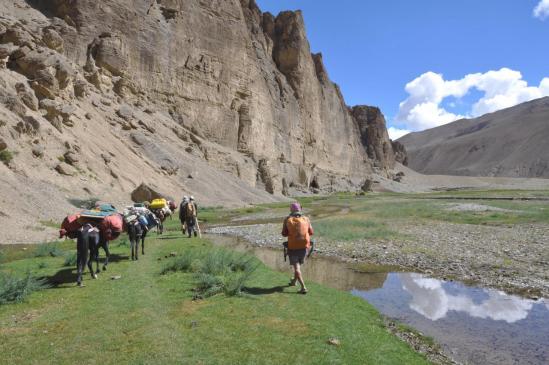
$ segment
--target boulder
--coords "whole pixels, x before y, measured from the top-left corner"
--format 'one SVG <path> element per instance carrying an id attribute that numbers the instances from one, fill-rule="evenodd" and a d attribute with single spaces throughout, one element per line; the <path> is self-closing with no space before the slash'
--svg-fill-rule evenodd
<path id="1" fill-rule="evenodd" d="M 16 97 L 12 95 L 6 95 L 3 97 L 1 97 L 3 103 L 6 107 L 9 110 L 20 117 L 24 117 L 26 114 L 27 110 L 25 105 Z"/>
<path id="2" fill-rule="evenodd" d="M 105 163 L 105 164 L 109 164 L 112 160 L 111 156 L 108 154 L 103 154 L 102 152 L 101 156 L 103 159 Z"/>
<path id="3" fill-rule="evenodd" d="M 41 157 L 44 155 L 45 149 L 42 145 L 34 145 L 32 149 L 32 154 L 36 157 Z"/>
<path id="4" fill-rule="evenodd" d="M 126 104 L 124 104 L 120 106 L 116 113 L 118 116 L 126 121 L 131 121 L 129 120 L 133 119 L 133 108 Z"/>
<path id="5" fill-rule="evenodd" d="M 46 110 L 45 118 L 51 122 L 57 129 L 61 122 L 67 126 L 73 126 L 74 122 L 71 119 L 76 110 L 76 107 L 72 105 L 64 105 L 60 103 L 55 100 L 47 99 L 42 99 L 39 104 L 41 108 Z"/>
<path id="6" fill-rule="evenodd" d="M 123 77 L 119 77 L 113 78 L 113 91 L 120 96 L 124 98 L 129 97 L 133 95 L 138 95 L 138 89 L 135 83 L 131 80 L 125 76 Z"/>
<path id="7" fill-rule="evenodd" d="M 88 84 L 85 80 L 81 79 L 76 79 L 73 84 L 74 93 L 76 97 L 83 98 L 89 95 Z"/>
<path id="8" fill-rule="evenodd" d="M 364 192 L 370 192 L 372 191 L 373 181 L 369 179 L 366 179 L 363 184 L 362 183 L 361 190 Z"/>
<path id="9" fill-rule="evenodd" d="M 64 154 L 64 159 L 66 163 L 70 165 L 74 165 L 79 161 L 79 157 L 78 156 L 75 152 L 69 151 Z"/>
<path id="10" fill-rule="evenodd" d="M 155 133 L 155 129 L 152 127 L 150 123 L 146 122 L 143 120 L 139 120 L 138 122 L 139 126 L 140 126 L 147 131 L 151 133 Z"/>
<path id="11" fill-rule="evenodd" d="M 146 144 L 147 142 L 147 138 L 140 132 L 132 132 L 130 136 L 131 136 L 131 138 L 137 145 L 142 146 Z"/>
<path id="12" fill-rule="evenodd" d="M 59 35 L 55 29 L 51 28 L 46 28 L 43 32 L 42 39 L 44 43 L 48 47 L 59 52 L 63 52 L 63 42 L 64 44 L 63 38 Z"/>
<path id="13" fill-rule="evenodd" d="M 15 86 L 19 99 L 30 109 L 34 111 L 37 111 L 39 106 L 39 102 L 33 91 L 28 88 L 26 84 L 20 82 L 15 85 Z"/>
<path id="14" fill-rule="evenodd" d="M 8 148 L 6 147 L 8 146 L 4 139 L 1 136 L 0 139 L 0 151 L 2 151 Z"/>
<path id="15" fill-rule="evenodd" d="M 35 118 L 34 117 L 29 115 L 30 116 L 25 116 L 22 121 L 18 122 L 16 126 L 14 127 L 16 131 L 20 134 L 26 134 L 32 136 L 36 135 L 39 131 L 41 126 L 40 122 Z"/>
<path id="16" fill-rule="evenodd" d="M 158 192 L 156 187 L 152 187 L 144 183 L 143 183 L 136 188 L 136 189 L 132 191 L 131 196 L 132 201 L 137 202 L 151 201 L 158 198 L 166 198 L 166 196 Z"/>
<path id="17" fill-rule="evenodd" d="M 32 47 L 35 43 L 35 39 L 30 33 L 25 30 L 18 24 L 17 24 L 7 29 L 4 33 L 0 35 L 0 43 L 11 43 L 18 46 L 28 46 Z"/>
<path id="18" fill-rule="evenodd" d="M 6 67 L 6 62 L 8 58 L 18 47 L 10 43 L 8 44 L 0 44 L 0 69 Z"/>
<path id="19" fill-rule="evenodd" d="M 125 45 L 121 37 L 104 32 L 88 46 L 88 62 L 92 61 L 96 66 L 108 71 L 114 76 L 120 76 L 124 75 L 128 67 L 128 57 Z"/>
<path id="20" fill-rule="evenodd" d="M 66 163 L 62 162 L 55 167 L 55 169 L 59 174 L 67 176 L 72 176 L 76 174 L 76 170 L 73 167 Z"/>

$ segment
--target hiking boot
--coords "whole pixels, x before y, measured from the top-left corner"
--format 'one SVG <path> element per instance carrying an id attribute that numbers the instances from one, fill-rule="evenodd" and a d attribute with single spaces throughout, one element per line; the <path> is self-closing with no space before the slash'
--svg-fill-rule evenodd
<path id="1" fill-rule="evenodd" d="M 308 293 L 308 289 L 306 288 L 302 288 L 299 292 L 299 294 L 306 294 Z"/>
<path id="2" fill-rule="evenodd" d="M 292 287 L 297 285 L 296 284 L 297 279 L 291 279 L 289 283 L 288 282 L 288 286 Z"/>

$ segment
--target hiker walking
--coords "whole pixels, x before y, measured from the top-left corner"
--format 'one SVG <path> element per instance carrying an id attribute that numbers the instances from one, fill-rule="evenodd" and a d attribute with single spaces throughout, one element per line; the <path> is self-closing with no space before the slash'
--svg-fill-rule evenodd
<path id="1" fill-rule="evenodd" d="M 300 204 L 295 202 L 290 205 L 290 214 L 284 221 L 282 232 L 281 235 L 288 238 L 287 247 L 290 264 L 294 270 L 294 276 L 290 281 L 289 286 L 295 286 L 298 281 L 301 287 L 300 293 L 305 295 L 308 291 L 304 282 L 301 271 L 301 267 L 311 247 L 311 240 L 310 238 L 313 234 L 313 230 L 309 218 L 303 215 Z"/>
<path id="2" fill-rule="evenodd" d="M 179 213 L 179 219 L 181 223 L 181 227 L 183 235 L 185 235 L 186 231 L 186 206 L 189 200 L 188 196 L 184 196 L 181 203 L 180 202 Z"/>
<path id="3" fill-rule="evenodd" d="M 198 208 L 193 196 L 190 196 L 188 201 L 185 205 L 185 211 L 184 215 L 186 228 L 189 239 L 193 233 L 195 237 L 198 235 L 199 229 L 197 216 L 198 212 Z"/>

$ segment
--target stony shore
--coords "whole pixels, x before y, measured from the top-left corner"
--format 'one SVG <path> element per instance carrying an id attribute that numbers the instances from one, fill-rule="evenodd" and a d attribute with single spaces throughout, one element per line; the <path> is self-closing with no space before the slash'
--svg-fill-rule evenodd
<path id="1" fill-rule="evenodd" d="M 350 242 L 337 242 L 318 237 L 316 247 L 318 254 L 350 262 L 397 266 L 403 269 L 426 273 L 437 277 L 457 280 L 482 286 L 498 288 L 511 293 L 518 293 L 532 298 L 549 297 L 549 228 L 545 225 L 531 224 L 508 226 L 489 226 L 456 224 L 441 222 L 431 222 L 427 224 L 408 224 L 397 227 L 403 238 L 387 240 L 361 240 Z M 281 224 L 255 224 L 247 225 L 214 227 L 209 229 L 210 233 L 238 236 L 257 246 L 280 248 L 283 240 L 280 234 Z"/>

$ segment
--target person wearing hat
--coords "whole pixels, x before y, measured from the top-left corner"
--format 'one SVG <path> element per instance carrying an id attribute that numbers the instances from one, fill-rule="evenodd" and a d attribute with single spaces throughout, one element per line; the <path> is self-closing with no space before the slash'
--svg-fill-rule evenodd
<path id="1" fill-rule="evenodd" d="M 198 209 L 197 205 L 193 196 L 190 196 L 188 200 L 185 205 L 185 222 L 188 235 L 189 239 L 193 233 L 196 238 L 199 232 L 198 220 L 197 219 Z"/>
<path id="2" fill-rule="evenodd" d="M 179 219 L 181 223 L 181 227 L 183 235 L 185 235 L 186 231 L 186 206 L 188 202 L 188 198 L 187 196 L 183 196 L 182 202 L 180 204 L 179 215 Z"/>
<path id="3" fill-rule="evenodd" d="M 287 244 L 289 260 L 290 264 L 293 268 L 294 272 L 294 276 L 290 281 L 289 286 L 295 286 L 298 281 L 301 287 L 300 293 L 305 294 L 308 292 L 303 279 L 301 271 L 301 265 L 303 265 L 308 252 L 311 248 L 311 237 L 314 233 L 312 226 L 308 217 L 303 215 L 301 207 L 299 203 L 295 202 L 290 205 L 290 215 L 285 218 L 281 235 L 288 238 Z"/>

